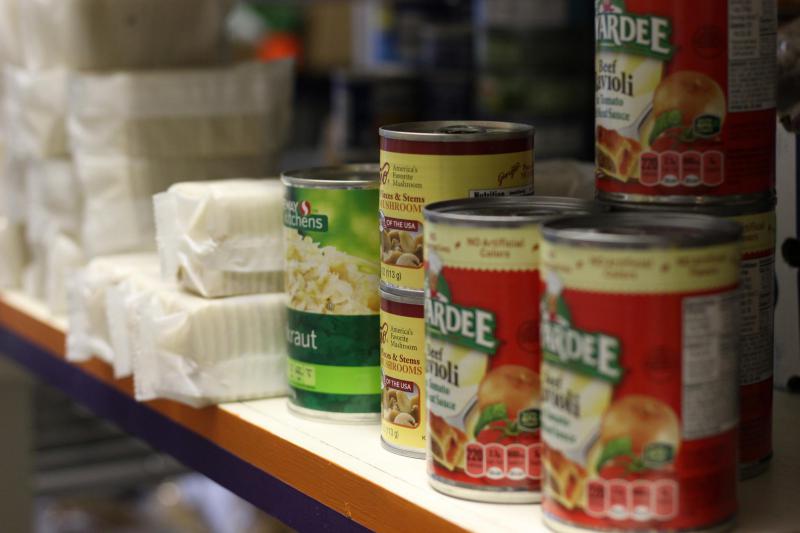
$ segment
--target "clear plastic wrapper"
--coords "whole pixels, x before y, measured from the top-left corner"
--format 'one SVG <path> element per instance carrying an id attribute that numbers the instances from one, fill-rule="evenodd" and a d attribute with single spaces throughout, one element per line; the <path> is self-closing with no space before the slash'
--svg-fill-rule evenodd
<path id="1" fill-rule="evenodd" d="M 135 395 L 138 401 L 166 398 L 197 407 L 225 402 L 283 395 L 287 390 L 286 382 L 287 360 L 285 335 L 286 319 L 286 297 L 282 293 L 213 299 L 205 299 L 173 288 L 156 290 L 142 301 L 141 318 L 133 361 Z"/>
<path id="2" fill-rule="evenodd" d="M 85 263 L 83 252 L 78 244 L 71 237 L 50 229 L 44 241 L 45 251 L 44 289 L 44 299 L 52 314 L 63 315 L 67 313 L 68 305 L 68 286 L 72 281 L 75 274 Z"/>
<path id="3" fill-rule="evenodd" d="M 22 225 L 12 222 L 6 217 L 0 216 L 0 289 L 15 289 L 21 287 L 22 275 L 26 261 L 26 249 L 24 241 L 24 231 Z"/>
<path id="4" fill-rule="evenodd" d="M 62 157 L 69 153 L 66 128 L 67 97 L 69 76 L 65 70 L 54 70 L 32 71 L 6 64 L 3 68 L 3 108 L 6 149 L 17 156 L 33 158 Z"/>
<path id="5" fill-rule="evenodd" d="M 248 180 L 235 180 L 179 183 L 170 187 L 168 191 L 155 196 L 154 200 L 157 240 L 163 275 L 189 290 L 205 297 L 216 297 L 277 292 L 283 291 L 283 186 L 278 179 Z"/>
<path id="6" fill-rule="evenodd" d="M 157 291 L 170 289 L 175 286 L 161 279 L 160 273 L 148 267 L 145 271 L 132 273 L 120 282 L 108 288 L 106 292 L 106 313 L 113 356 L 114 377 L 121 378 L 132 375 L 132 365 L 133 355 L 141 338 L 140 328 L 143 318 L 142 314 L 148 307 L 145 303 L 148 298 L 152 298 Z"/>
<path id="7" fill-rule="evenodd" d="M 234 157 L 273 153 L 281 149 L 287 137 L 290 124 L 293 81 L 293 64 L 289 59 L 268 63 L 247 62 L 226 67 L 76 75 L 71 86 L 70 114 L 68 125 L 73 150 L 76 154 L 99 156 L 116 155 L 147 158 Z"/>
<path id="8" fill-rule="evenodd" d="M 100 257 L 91 261 L 73 276 L 68 295 L 68 307 L 69 329 L 67 337 L 67 359 L 76 362 L 85 361 L 93 356 L 97 356 L 111 364 L 113 356 L 106 311 L 106 293 L 109 288 L 119 283 L 134 273 L 150 273 L 156 277 L 159 271 L 158 258 L 156 254 L 132 254 L 124 255 Z"/>
<path id="9" fill-rule="evenodd" d="M 251 157 L 231 158 L 197 158 L 135 159 L 119 157 L 75 157 L 76 170 L 84 200 L 81 236 L 82 244 L 89 257 L 137 251 L 156 251 L 152 196 L 167 189 L 173 184 L 180 181 L 216 179 L 269 174 L 277 162 L 277 158 L 269 155 Z"/>
<path id="10" fill-rule="evenodd" d="M 59 67 L 77 70 L 97 70 L 147 68 L 194 64 L 208 64 L 218 60 L 222 48 L 224 21 L 234 0 L 17 0 L 22 41 L 24 65 L 32 69 L 45 69 Z"/>
<path id="11" fill-rule="evenodd" d="M 79 235 L 81 227 L 82 203 L 79 185 L 70 160 L 66 159 L 48 159 L 44 160 L 31 160 L 25 165 L 27 202 L 26 233 L 27 242 L 40 244 L 48 233 L 57 232 L 75 241 Z"/>

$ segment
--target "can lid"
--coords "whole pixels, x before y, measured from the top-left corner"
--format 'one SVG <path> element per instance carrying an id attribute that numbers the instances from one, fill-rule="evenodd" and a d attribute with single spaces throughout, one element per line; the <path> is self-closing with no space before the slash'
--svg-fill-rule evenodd
<path id="1" fill-rule="evenodd" d="M 438 223 L 444 222 L 462 225 L 488 227 L 512 227 L 541 222 L 550 218 L 567 214 L 588 214 L 602 212 L 607 209 L 593 201 L 564 197 L 530 196 L 513 197 L 474 198 L 443 201 L 430 204 L 422 210 L 426 221 Z"/>
<path id="2" fill-rule="evenodd" d="M 552 242 L 595 245 L 606 247 L 633 248 L 668 247 L 683 247 L 687 248 L 729 243 L 740 240 L 742 233 L 741 225 L 736 222 L 699 214 L 665 213 L 656 217 L 641 213 L 613 213 L 585 216 L 567 216 L 548 221 L 542 225 L 542 233 L 545 240 Z"/>
<path id="3" fill-rule="evenodd" d="M 379 183 L 379 163 L 364 163 L 362 164 L 353 164 L 286 171 L 281 174 L 281 179 L 284 184 L 289 186 L 305 188 L 338 189 L 362 189 L 377 188 Z"/>
<path id="4" fill-rule="evenodd" d="M 429 121 L 427 122 L 416 122 L 402 123 L 384 126 L 379 129 L 380 136 L 384 138 L 411 141 L 434 142 L 468 142 L 489 141 L 533 137 L 534 127 L 527 124 L 490 121 Z"/>
<path id="5" fill-rule="evenodd" d="M 722 204 L 695 204 L 685 205 L 653 202 L 637 203 L 603 199 L 598 201 L 609 208 L 613 212 L 646 212 L 669 213 L 686 213 L 701 214 L 720 217 L 732 217 L 763 213 L 774 210 L 776 205 L 776 197 L 771 192 L 764 195 L 756 196 Z"/>
<path id="6" fill-rule="evenodd" d="M 424 291 L 408 289 L 390 286 L 384 282 L 380 282 L 380 297 L 383 299 L 398 303 L 416 305 L 424 305 Z"/>

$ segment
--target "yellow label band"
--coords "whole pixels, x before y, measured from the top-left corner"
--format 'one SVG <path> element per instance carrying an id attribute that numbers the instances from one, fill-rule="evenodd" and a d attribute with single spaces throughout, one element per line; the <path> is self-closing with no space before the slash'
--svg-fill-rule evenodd
<path id="1" fill-rule="evenodd" d="M 618 293 L 676 293 L 709 290 L 738 284 L 740 269 L 740 246 L 736 244 L 715 245 L 703 248 L 655 250 L 617 250 L 605 248 L 556 244 L 544 241 L 542 247 L 541 271 L 543 279 L 551 272 L 557 274 L 565 286 L 577 290 Z"/>
<path id="2" fill-rule="evenodd" d="M 379 203 L 381 216 L 381 280 L 393 286 L 420 290 L 424 288 L 422 237 L 424 233 L 423 208 L 430 203 L 445 200 L 533 194 L 533 150 L 527 151 L 485 155 L 426 155 L 402 153 L 380 150 L 381 167 L 387 169 L 382 180 Z"/>
<path id="3" fill-rule="evenodd" d="M 742 225 L 743 229 L 743 236 L 742 255 L 747 256 L 753 254 L 761 254 L 774 250 L 776 245 L 776 218 L 775 211 L 735 217 L 731 218 Z"/>
<path id="4" fill-rule="evenodd" d="M 424 319 L 398 315 L 382 310 L 380 314 L 381 326 L 382 413 L 381 421 L 383 438 L 388 444 L 410 450 L 424 451 L 426 426 L 425 419 L 425 371 L 426 359 L 425 354 Z"/>
<path id="5" fill-rule="evenodd" d="M 449 267 L 494 270 L 532 270 L 538 266 L 540 257 L 541 235 L 539 225 L 534 223 L 518 228 L 483 228 L 472 226 L 461 226 L 439 223 L 441 224 L 430 224 L 426 230 L 427 250 L 437 255 L 444 265 Z"/>

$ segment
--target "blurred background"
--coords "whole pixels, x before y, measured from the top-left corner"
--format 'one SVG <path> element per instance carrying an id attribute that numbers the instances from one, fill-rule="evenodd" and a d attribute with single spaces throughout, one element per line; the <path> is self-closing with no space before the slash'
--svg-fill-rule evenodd
<path id="1" fill-rule="evenodd" d="M 537 126 L 536 159 L 593 160 L 593 4 L 582 0 L 207 0 L 201 2 L 137 0 L 116 1 L 110 11 L 104 1 L 0 0 L 0 59 L 3 63 L 0 194 L 0 288 L 18 289 L 45 302 L 55 317 L 66 313 L 67 278 L 93 256 L 150 249 L 153 244 L 150 196 L 181 179 L 227 178 L 252 167 L 271 172 L 299 167 L 377 160 L 379 126 L 398 122 L 444 119 L 479 119 L 524 122 Z M 0 361 L 0 426 L 7 439 L 0 439 L 0 509 L 1 531 L 55 533 L 116 532 L 174 532 L 223 533 L 287 531 L 286 527 L 205 477 L 195 473 L 75 404 L 67 397 Z M 252 79 L 251 102 L 193 102 L 172 114 L 168 96 L 191 90 L 192 83 L 182 69 L 257 62 L 268 64 L 293 59 L 290 109 L 260 108 L 259 90 L 272 102 L 282 101 L 271 74 L 242 74 L 242 79 Z M 204 148 L 193 142 L 193 127 L 168 130 L 174 115 L 216 140 L 214 130 L 266 132 L 270 145 L 228 153 L 212 143 Z M 219 69 L 209 85 L 229 88 L 239 74 Z M 108 212 L 115 211 L 116 223 L 109 229 Z M 249 115 L 237 123 L 235 113 Z"/>

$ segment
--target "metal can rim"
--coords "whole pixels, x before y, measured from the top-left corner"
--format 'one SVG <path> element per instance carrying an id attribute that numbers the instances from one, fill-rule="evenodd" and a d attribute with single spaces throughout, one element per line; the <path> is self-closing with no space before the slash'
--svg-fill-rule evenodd
<path id="1" fill-rule="evenodd" d="M 734 243 L 740 240 L 742 235 L 741 225 L 733 221 L 700 214 L 665 213 L 657 218 L 649 217 L 642 213 L 606 213 L 597 215 L 569 216 L 560 217 L 545 222 L 542 226 L 542 234 L 544 239 L 549 242 L 583 245 L 592 245 L 607 248 L 645 248 L 662 247 L 693 248 L 713 245 Z M 673 231 L 658 233 L 647 233 L 643 228 L 660 228 Z M 623 227 L 633 231 L 622 232 Z"/>
<path id="2" fill-rule="evenodd" d="M 423 208 L 423 214 L 426 222 L 447 223 L 458 225 L 485 227 L 507 227 L 511 228 L 540 222 L 569 214 L 584 213 L 588 214 L 601 212 L 605 209 L 594 201 L 567 197 L 545 196 L 521 196 L 517 197 L 472 198 L 441 201 L 430 204 Z M 513 215 L 506 214 L 500 215 L 474 213 L 483 209 L 488 210 L 504 209 L 509 210 L 518 209 L 521 214 Z"/>
<path id="3" fill-rule="evenodd" d="M 281 174 L 281 180 L 287 186 L 306 188 L 329 189 L 369 189 L 378 188 L 379 182 L 379 163 L 358 163 L 345 165 L 316 167 L 286 171 Z"/>
<path id="4" fill-rule="evenodd" d="M 382 138 L 409 141 L 432 142 L 477 142 L 527 138 L 535 135 L 535 129 L 532 125 L 520 123 L 493 121 L 482 121 L 468 120 L 466 121 L 431 121 L 398 123 L 384 126 L 379 128 L 379 134 Z M 474 127 L 475 131 L 454 132 L 442 131 L 448 128 L 460 128 L 467 130 Z"/>
<path id="5" fill-rule="evenodd" d="M 411 305 L 424 305 L 424 291 L 420 290 L 408 289 L 391 286 L 382 281 L 381 280 L 379 288 L 380 298 L 397 303 Z"/>
<path id="6" fill-rule="evenodd" d="M 605 199 L 597 199 L 599 204 L 609 207 L 612 212 L 633 213 L 651 212 L 656 213 L 675 213 L 698 214 L 722 217 L 734 217 L 764 213 L 773 211 L 777 203 L 776 195 L 770 194 L 730 203 L 722 204 L 709 203 L 705 204 L 692 204 L 682 205 L 667 203 L 636 203 Z"/>

